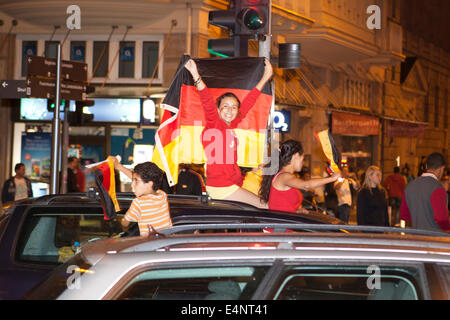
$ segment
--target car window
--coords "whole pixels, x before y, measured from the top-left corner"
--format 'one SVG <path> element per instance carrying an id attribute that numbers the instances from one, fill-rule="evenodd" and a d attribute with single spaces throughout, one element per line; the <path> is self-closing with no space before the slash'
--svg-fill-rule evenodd
<path id="1" fill-rule="evenodd" d="M 57 298 L 67 289 L 76 289 L 81 286 L 80 277 L 83 273 L 93 272 L 89 269 L 93 266 L 86 260 L 82 254 L 77 254 L 69 259 L 66 264 L 61 264 L 55 268 L 54 272 L 50 273 L 47 279 L 34 287 L 24 295 L 23 299 L 38 300 L 52 300 Z"/>
<path id="2" fill-rule="evenodd" d="M 29 214 L 20 233 L 18 245 L 16 253 L 16 259 L 23 262 L 51 263 L 55 264 L 64 262 L 69 258 L 74 255 L 77 251 L 84 243 L 98 239 L 109 237 L 120 232 L 121 229 L 118 221 L 105 221 L 101 210 L 96 213 L 92 213 L 93 209 L 85 209 L 92 212 L 81 213 L 69 208 L 63 208 L 59 210 L 55 208 L 49 208 L 45 210 L 38 210 Z"/>
<path id="3" fill-rule="evenodd" d="M 416 300 L 420 298 L 420 290 L 410 270 L 398 268 L 390 268 L 375 266 L 369 266 L 362 268 L 357 268 L 345 266 L 338 266 L 331 268 L 327 267 L 307 268 L 294 268 L 283 275 L 282 280 L 274 297 L 275 300 L 375 300 Z"/>
<path id="4" fill-rule="evenodd" d="M 269 268 L 268 266 L 248 267 L 221 267 L 185 268 L 154 270 L 145 271 L 134 277 L 118 296 L 117 299 L 136 300 L 150 299 L 159 300 L 171 300 L 175 299 L 180 300 L 188 299 L 197 300 L 227 300 L 250 299 L 254 293 L 257 287 Z"/>

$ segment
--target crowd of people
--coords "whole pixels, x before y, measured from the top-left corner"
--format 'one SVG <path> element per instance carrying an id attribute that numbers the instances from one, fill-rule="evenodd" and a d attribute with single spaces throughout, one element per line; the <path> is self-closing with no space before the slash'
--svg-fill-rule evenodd
<path id="1" fill-rule="evenodd" d="M 395 167 L 392 175 L 387 176 L 383 183 L 381 169 L 372 165 L 359 177 L 345 165 L 341 171 L 322 176 L 316 171 L 313 176 L 303 168 L 304 152 L 301 141 L 289 140 L 281 144 L 278 150 L 272 150 L 278 158 L 278 171 L 272 174 L 265 173 L 265 168 L 270 167 L 270 163 L 258 168 L 240 168 L 237 163 L 237 148 L 238 142 L 234 130 L 254 105 L 263 88 L 273 75 L 271 63 L 266 59 L 263 75 L 257 84 L 241 102 L 237 96 L 232 93 L 224 93 L 215 102 L 197 69 L 195 61 L 191 59 L 185 65 L 191 76 L 202 103 L 207 122 L 200 138 L 205 149 L 213 142 L 207 136 L 208 130 L 215 130 L 222 134 L 221 144 L 213 159 L 207 156 L 205 176 L 188 165 L 180 165 L 178 184 L 173 189 L 168 186 L 164 177 L 165 173 L 152 162 L 146 162 L 135 166 L 133 171 L 121 165 L 114 156 L 114 168 L 122 172 L 132 180 L 132 189 L 136 196 L 122 221 L 123 227 L 134 221 L 138 223 L 142 235 L 149 234 L 149 224 L 156 230 L 172 225 L 166 193 L 189 194 L 203 194 L 207 192 L 212 198 L 245 202 L 256 207 L 295 213 L 309 213 L 302 206 L 304 198 L 325 207 L 347 224 L 350 219 L 352 208 L 356 208 L 357 223 L 361 225 L 388 226 L 397 226 L 401 219 L 409 222 L 412 227 L 425 229 L 450 231 L 447 203 L 448 181 L 444 177 L 446 163 L 442 154 L 432 154 L 422 159 L 417 180 L 411 174 L 408 166 L 403 167 L 401 175 L 399 167 Z M 16 167 L 16 175 L 5 183 L 3 194 L 14 200 L 25 196 L 29 183 L 21 169 Z M 81 172 L 78 159 L 71 157 L 69 161 L 67 187 L 68 192 L 83 191 L 77 172 Z"/>

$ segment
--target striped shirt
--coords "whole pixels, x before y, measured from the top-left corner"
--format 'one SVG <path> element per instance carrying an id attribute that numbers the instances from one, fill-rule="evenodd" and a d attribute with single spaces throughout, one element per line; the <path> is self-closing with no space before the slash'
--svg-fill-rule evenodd
<path id="1" fill-rule="evenodd" d="M 149 224 L 156 230 L 172 226 L 172 223 L 170 215 L 167 195 L 163 190 L 158 190 L 156 194 L 151 194 L 142 196 L 133 200 L 129 209 L 124 218 L 128 221 L 138 223 L 141 236 L 148 236 L 149 232 Z"/>

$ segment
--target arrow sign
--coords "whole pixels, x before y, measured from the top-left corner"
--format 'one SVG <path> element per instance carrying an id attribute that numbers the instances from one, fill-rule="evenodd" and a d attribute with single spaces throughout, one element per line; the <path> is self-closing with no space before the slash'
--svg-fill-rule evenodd
<path id="1" fill-rule="evenodd" d="M 18 99 L 27 97 L 26 94 L 26 89 L 27 85 L 25 80 L 0 80 L 0 98 L 3 99 Z"/>
<path id="2" fill-rule="evenodd" d="M 35 98 L 41 98 L 54 99 L 56 94 L 56 82 L 52 79 L 44 79 L 31 77 L 26 79 L 27 93 L 26 91 L 27 96 Z M 85 93 L 86 87 L 84 84 L 65 80 L 61 82 L 61 99 L 81 101 L 86 99 L 86 95 Z"/>
<path id="3" fill-rule="evenodd" d="M 57 68 L 57 60 L 38 56 L 28 56 L 27 61 L 27 66 L 28 76 L 39 76 L 51 78 L 56 78 Z M 62 60 L 61 65 L 61 79 L 75 81 L 87 82 L 87 64 L 85 63 Z"/>

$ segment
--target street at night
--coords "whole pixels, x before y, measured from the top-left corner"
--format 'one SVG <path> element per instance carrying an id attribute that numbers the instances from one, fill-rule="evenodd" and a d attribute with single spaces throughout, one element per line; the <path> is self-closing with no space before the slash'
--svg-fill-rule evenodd
<path id="1" fill-rule="evenodd" d="M 307 306 L 296 301 L 348 300 L 450 300 L 450 152 L 449 76 L 450 66 L 450 2 L 446 0 L 94 0 L 58 1 L 0 0 L 0 186 L 2 195 L 0 213 L 0 300 L 104 300 L 153 301 L 146 308 L 154 314 L 165 311 L 170 319 L 229 319 L 234 318 L 277 319 L 279 313 Z"/>

